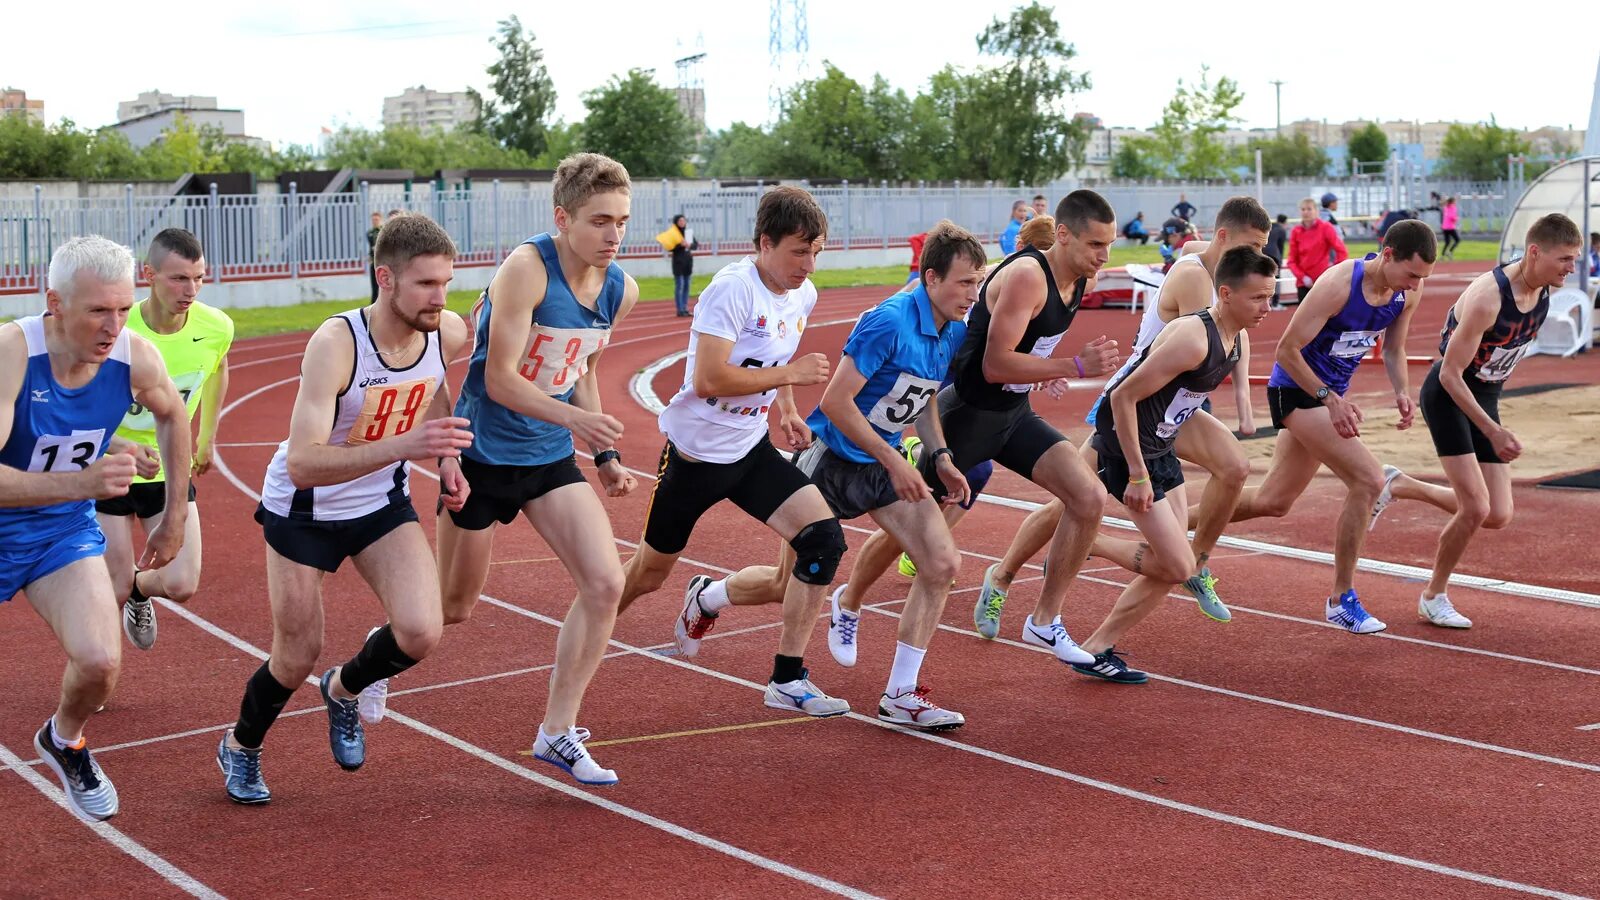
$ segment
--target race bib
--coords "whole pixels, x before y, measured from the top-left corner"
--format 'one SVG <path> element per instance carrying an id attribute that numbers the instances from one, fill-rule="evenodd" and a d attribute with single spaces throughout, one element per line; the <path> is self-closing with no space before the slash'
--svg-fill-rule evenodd
<path id="1" fill-rule="evenodd" d="M 938 391 L 940 383 L 936 380 L 917 377 L 903 371 L 889 391 L 882 396 L 867 414 L 868 421 L 882 431 L 897 433 L 914 423 Z"/>
<path id="2" fill-rule="evenodd" d="M 423 417 L 431 402 L 437 385 L 436 379 L 431 377 L 389 384 L 367 386 L 364 390 L 362 407 L 344 443 L 351 446 L 374 442 L 406 433 Z"/>
<path id="3" fill-rule="evenodd" d="M 1039 338 L 1029 352 L 1030 355 L 1040 358 L 1049 358 L 1066 333 L 1064 332 L 1056 335 Z M 1003 389 L 1011 392 L 1026 393 L 1034 389 L 1034 384 L 1005 384 Z"/>
<path id="4" fill-rule="evenodd" d="M 587 371 L 587 359 L 605 346 L 609 338 L 609 330 L 594 328 L 554 328 L 536 324 L 532 328 L 518 372 L 545 393 L 554 396 L 563 394 L 572 388 Z"/>
<path id="5" fill-rule="evenodd" d="M 136 431 L 153 431 L 156 427 L 155 416 L 135 399 L 131 404 L 121 426 Z M 190 399 L 204 384 L 206 373 L 202 371 L 195 371 L 171 376 L 186 408 L 190 408 Z"/>
<path id="6" fill-rule="evenodd" d="M 1377 344 L 1381 331 L 1347 331 L 1341 333 L 1330 348 L 1330 356 L 1338 358 L 1361 358 Z"/>
<path id="7" fill-rule="evenodd" d="M 1161 422 L 1156 425 L 1156 435 L 1163 440 L 1170 440 L 1175 438 L 1182 424 L 1197 411 L 1201 408 L 1209 394 L 1179 388 L 1175 396 L 1168 406 Z"/>
<path id="8" fill-rule="evenodd" d="M 1492 383 L 1503 382 L 1510 376 L 1515 366 L 1527 352 L 1531 344 L 1526 343 L 1514 348 L 1497 347 L 1492 348 L 1489 358 L 1478 368 L 1477 377 L 1480 381 Z"/>
<path id="9" fill-rule="evenodd" d="M 85 469 L 97 458 L 105 437 L 104 429 L 89 430 L 75 430 L 69 435 L 39 435 L 31 455 L 28 472 L 68 472 Z"/>

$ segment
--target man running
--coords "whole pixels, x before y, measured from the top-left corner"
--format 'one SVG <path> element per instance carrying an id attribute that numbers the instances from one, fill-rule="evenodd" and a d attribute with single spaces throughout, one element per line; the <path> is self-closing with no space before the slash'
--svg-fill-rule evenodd
<path id="1" fill-rule="evenodd" d="M 1538 219 L 1527 232 L 1524 257 L 1476 278 L 1451 309 L 1439 341 L 1442 358 L 1434 363 L 1420 391 L 1420 406 L 1442 466 L 1453 490 L 1456 510 L 1440 536 L 1431 580 L 1419 597 L 1419 615 L 1436 626 L 1470 628 L 1472 621 L 1455 610 L 1447 594 L 1449 579 L 1476 530 L 1505 528 L 1513 517 L 1509 464 L 1522 453 L 1522 445 L 1511 431 L 1500 424 L 1498 404 L 1505 383 L 1544 323 L 1549 307 L 1549 291 L 1559 288 L 1575 269 L 1583 249 L 1581 232 L 1572 220 L 1557 212 Z"/>
<path id="2" fill-rule="evenodd" d="M 328 715 L 330 748 L 335 762 L 346 771 L 361 768 L 367 752 L 356 697 L 369 686 L 413 667 L 436 646 L 442 629 L 437 571 L 409 495 L 408 462 L 441 458 L 441 487 L 459 499 L 468 493 L 455 458 L 472 440 L 466 419 L 451 417 L 445 376 L 447 362 L 466 346 L 467 328 L 460 316 L 445 310 L 447 286 L 453 275 L 454 245 L 443 229 L 423 215 L 405 215 L 386 222 L 375 245 L 380 297 L 370 305 L 335 315 L 320 326 L 307 344 L 288 434 L 269 463 L 255 520 L 263 527 L 273 636 L 270 658 L 247 680 L 236 724 L 224 733 L 216 754 L 229 798 L 238 804 L 261 805 L 272 799 L 259 763 L 264 737 L 290 697 L 312 672 L 323 647 L 322 581 L 348 558 L 381 602 L 387 618 L 351 659 L 322 673 L 319 690 Z"/>
<path id="3" fill-rule="evenodd" d="M 631 180 L 622 164 L 596 153 L 580 153 L 562 160 L 553 178 L 555 233 L 534 236 L 511 252 L 476 307 L 477 338 L 456 413 L 473 421 L 477 440 L 463 455 L 462 469 L 473 490 L 463 506 L 438 520 L 438 546 L 446 623 L 466 622 L 479 599 L 488 574 L 496 528 L 524 516 L 578 585 L 578 594 L 559 633 L 546 710 L 533 744 L 533 757 L 561 769 L 583 784 L 616 784 L 616 772 L 598 766 L 584 744 L 590 733 L 575 724 L 583 696 L 610 639 L 624 579 L 608 515 L 576 463 L 575 441 L 584 442 L 608 496 L 621 497 L 637 486 L 614 447 L 623 424 L 602 411 L 596 369 L 613 330 L 638 302 L 638 285 L 614 262 L 631 214 Z"/>
<path id="4" fill-rule="evenodd" d="M 121 670 L 115 593 L 102 556 L 107 543 L 92 514 L 94 501 L 125 495 L 137 471 L 132 455 L 105 452 L 118 424 L 135 401 L 151 413 L 162 464 L 169 473 L 165 501 L 173 512 L 153 528 L 137 563 L 143 568 L 163 568 L 177 555 L 184 536 L 190 445 L 183 404 L 156 349 L 125 327 L 134 296 L 133 257 L 127 249 L 97 235 L 70 239 L 57 248 L 48 267 L 47 313 L 0 325 L 0 428 L 8 435 L 0 451 L 0 604 L 23 592 L 55 635 L 68 659 L 57 709 L 34 736 L 34 747 L 61 782 L 69 808 L 85 819 L 105 820 L 119 812 L 118 792 L 88 750 L 83 733 L 86 721 L 111 695 Z"/>
<path id="5" fill-rule="evenodd" d="M 703 292 L 694 312 L 683 384 L 658 419 L 666 438 L 638 552 L 628 561 L 622 606 L 660 587 L 684 549 L 697 521 L 712 507 L 726 499 L 772 530 L 792 548 L 795 561 L 782 586 L 783 626 L 764 701 L 767 706 L 824 717 L 848 713 L 847 701 L 829 696 L 809 680 L 803 657 L 824 594 L 847 548 L 842 529 L 819 489 L 774 446 L 768 436 L 768 413 L 775 409 L 790 450 L 804 450 L 812 436 L 795 405 L 791 387 L 823 383 L 829 376 L 829 363 L 820 352 L 793 358 L 818 294 L 809 279 L 824 242 L 828 220 L 814 198 L 803 189 L 785 186 L 768 191 L 759 201 L 754 232 L 755 254 L 722 268 Z M 700 575 L 691 579 L 675 630 L 680 651 L 691 656 L 729 598 L 725 584 Z"/>
<path id="6" fill-rule="evenodd" d="M 221 311 L 196 300 L 207 271 L 201 245 L 191 232 L 173 227 L 157 233 L 150 246 L 143 273 L 151 288 L 150 296 L 133 307 L 126 326 L 156 346 L 192 420 L 198 408 L 203 410 L 192 462 L 193 478 L 210 470 L 221 406 L 226 398 L 228 378 L 227 357 L 234 334 L 233 321 Z M 148 536 L 160 525 L 165 513 L 166 477 L 159 473 L 150 479 L 137 475 L 126 495 L 96 502 L 96 514 L 107 543 L 105 555 L 116 596 L 123 601 L 122 628 L 129 641 L 140 650 L 150 650 L 158 636 L 155 609 L 150 597 L 161 596 L 179 603 L 187 602 L 197 589 L 201 570 L 201 530 L 193 483 L 189 481 L 186 526 L 182 548 L 169 565 L 155 571 L 134 568 L 133 519 L 137 517 Z M 152 457 L 157 450 L 156 418 L 137 401 L 129 409 L 116 435 L 141 448 L 138 452 Z"/>
<path id="7" fill-rule="evenodd" d="M 1216 621 L 1230 621 L 1231 614 L 1215 590 L 1216 580 L 1206 562 L 1225 528 L 1249 474 L 1249 461 L 1230 430 L 1210 413 L 1208 399 L 1186 419 L 1175 440 L 1174 451 L 1179 459 L 1200 465 L 1212 474 L 1202 492 L 1192 547 L 1197 569 L 1182 584 L 1196 599 L 1202 612 Z M 1214 238 L 1198 250 L 1181 256 L 1164 278 L 1156 301 L 1146 306 L 1129 360 L 1111 383 L 1131 369 L 1142 350 L 1151 345 L 1169 321 L 1215 306 L 1218 298 L 1214 277 L 1224 253 L 1236 247 L 1263 248 L 1272 221 L 1256 199 L 1239 195 L 1224 202 L 1214 221 Z M 1028 515 L 1001 561 L 987 569 L 974 611 L 974 621 L 981 635 L 991 639 L 998 634 L 1000 615 L 1011 583 L 1024 565 L 1044 546 L 1062 513 L 1062 504 L 1054 500 Z M 1249 435 L 1255 431 L 1249 388 L 1250 346 L 1247 332 L 1240 332 L 1241 349 L 1232 378 L 1241 434 Z M 1093 426 L 1101 406 L 1097 401 L 1087 419 Z"/>
<path id="8" fill-rule="evenodd" d="M 1357 405 L 1344 397 L 1357 366 L 1382 336 L 1383 359 L 1400 417 L 1396 428 L 1410 428 L 1416 408 L 1410 394 L 1405 344 L 1410 322 L 1421 300 L 1423 280 L 1431 273 L 1437 252 L 1432 229 L 1416 219 L 1395 224 L 1384 237 L 1381 253 L 1341 263 L 1322 276 L 1295 312 L 1278 346 L 1267 392 L 1273 424 L 1279 429 L 1269 471 L 1260 485 L 1246 488 L 1233 514 L 1234 523 L 1262 516 L 1284 517 L 1323 464 L 1345 483 L 1347 495 L 1336 526 L 1333 589 L 1324 607 L 1326 620 L 1358 635 L 1382 631 L 1387 626 L 1364 610 L 1352 583 L 1366 534 L 1383 508 L 1379 498 L 1400 470 L 1384 470 L 1359 438 L 1363 414 Z"/>
<path id="9" fill-rule="evenodd" d="M 1244 351 L 1244 331 L 1261 324 L 1269 310 L 1278 266 L 1253 244 L 1232 248 L 1218 259 L 1214 271 L 1217 299 L 1209 308 L 1175 318 L 1119 372 L 1097 404 L 1094 434 L 1083 454 L 1095 460 L 1101 484 L 1124 504 L 1145 541 L 1138 542 L 1101 536 L 1095 542 L 1095 554 L 1116 562 L 1136 576 L 1119 597 L 1110 615 L 1082 646 L 1095 657 L 1093 663 L 1073 666 L 1077 672 L 1117 683 L 1144 683 L 1149 676 L 1126 665 L 1113 646 L 1154 609 L 1172 586 L 1193 573 L 1196 555 L 1187 539 L 1188 515 L 1183 474 L 1173 449 L 1192 422 L 1206 398 L 1237 365 Z"/>
<path id="10" fill-rule="evenodd" d="M 974 235 L 945 220 L 931 229 L 924 250 L 920 285 L 896 294 L 861 315 L 844 344 L 843 356 L 818 406 L 805 421 L 815 438 L 796 461 L 841 520 L 868 515 L 919 562 L 899 629 L 899 636 L 889 680 L 877 707 L 880 720 L 924 730 L 950 730 L 965 724 L 963 715 L 933 705 L 918 682 L 921 665 L 959 566 L 960 556 L 941 511 L 915 465 L 902 454 L 901 432 L 914 422 L 950 501 L 965 501 L 970 489 L 947 449 L 937 416 L 923 415 L 965 334 L 964 316 L 975 302 L 987 257 Z M 737 606 L 781 602 L 795 551 L 785 546 L 777 566 L 753 566 L 700 588 L 687 603 L 678 631 L 680 652 L 692 657 L 700 642 L 688 634 L 687 625 L 713 622 L 701 599 L 710 594 Z M 835 591 L 834 623 L 841 620 Z"/>

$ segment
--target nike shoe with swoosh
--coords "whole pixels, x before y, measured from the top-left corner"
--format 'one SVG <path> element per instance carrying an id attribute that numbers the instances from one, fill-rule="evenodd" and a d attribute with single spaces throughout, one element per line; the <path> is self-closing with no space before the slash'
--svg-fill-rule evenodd
<path id="1" fill-rule="evenodd" d="M 1068 664 L 1089 665 L 1095 663 L 1095 657 L 1082 649 L 1071 639 L 1058 616 L 1045 628 L 1038 628 L 1031 614 L 1026 619 L 1023 634 L 1024 643 L 1050 649 L 1060 662 Z"/>

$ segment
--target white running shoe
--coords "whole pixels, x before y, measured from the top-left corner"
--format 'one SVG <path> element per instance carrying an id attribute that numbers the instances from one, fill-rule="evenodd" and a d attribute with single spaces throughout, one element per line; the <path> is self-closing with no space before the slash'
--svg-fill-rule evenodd
<path id="1" fill-rule="evenodd" d="M 122 627 L 126 637 L 138 650 L 147 651 L 151 649 L 157 638 L 158 630 L 153 602 L 149 599 L 139 599 L 129 598 L 122 608 Z"/>
<path id="2" fill-rule="evenodd" d="M 1419 596 L 1418 614 L 1434 625 L 1448 628 L 1467 629 L 1472 627 L 1472 621 L 1457 611 L 1446 593 L 1440 593 L 1430 599 L 1423 595 Z"/>
<path id="3" fill-rule="evenodd" d="M 534 758 L 551 764 L 565 771 L 581 784 L 600 786 L 615 785 L 619 780 L 614 771 L 600 767 L 583 744 L 592 735 L 588 729 L 575 727 L 556 737 L 548 737 L 541 726 L 532 750 Z"/>
<path id="4" fill-rule="evenodd" d="M 1058 661 L 1067 664 L 1092 665 L 1095 661 L 1095 657 L 1082 649 L 1071 639 L 1058 616 L 1045 628 L 1039 628 L 1035 624 L 1031 614 L 1026 618 L 1023 633 L 1023 642 L 1052 650 Z"/>
<path id="5" fill-rule="evenodd" d="M 690 579 L 686 591 L 683 609 L 674 624 L 674 641 L 680 657 L 691 658 L 697 656 L 702 637 L 714 627 L 717 616 L 704 610 L 699 601 L 700 593 L 713 583 L 713 579 L 703 575 L 696 575 Z"/>
<path id="6" fill-rule="evenodd" d="M 1369 531 L 1374 529 L 1380 516 L 1393 501 L 1392 491 L 1394 482 L 1403 472 L 1397 467 L 1385 464 L 1382 468 L 1384 478 L 1382 487 L 1373 507 L 1369 524 Z"/>
<path id="7" fill-rule="evenodd" d="M 841 585 L 832 592 L 830 600 L 832 609 L 828 632 L 828 646 L 833 657 L 841 666 L 853 667 L 857 660 L 857 649 L 856 638 L 861 618 L 860 614 L 841 609 L 838 600 L 847 587 L 847 583 Z"/>
<path id="8" fill-rule="evenodd" d="M 927 731 L 947 731 L 962 727 L 965 723 L 964 716 L 958 712 L 942 709 L 927 700 L 927 688 L 919 686 L 913 690 L 893 695 L 886 693 L 880 698 L 878 717 L 881 721 Z"/>
<path id="9" fill-rule="evenodd" d="M 1380 632 L 1386 629 L 1386 624 L 1365 610 L 1354 589 L 1349 589 L 1335 602 L 1330 597 L 1325 605 L 1325 617 L 1328 622 L 1337 625 L 1354 634 L 1370 634 Z"/>
<path id="10" fill-rule="evenodd" d="M 384 678 L 368 686 L 358 694 L 358 705 L 360 717 L 365 724 L 376 724 L 382 721 L 386 713 L 386 702 L 388 690 L 388 679 Z M 367 637 L 370 639 L 382 626 L 370 630 Z"/>
<path id="11" fill-rule="evenodd" d="M 830 717 L 844 715 L 850 711 L 849 703 L 845 699 L 830 697 L 808 679 L 808 670 L 802 669 L 800 679 L 782 684 L 769 681 L 765 693 L 764 702 L 766 706 L 791 711 L 801 711 L 815 717 Z"/>

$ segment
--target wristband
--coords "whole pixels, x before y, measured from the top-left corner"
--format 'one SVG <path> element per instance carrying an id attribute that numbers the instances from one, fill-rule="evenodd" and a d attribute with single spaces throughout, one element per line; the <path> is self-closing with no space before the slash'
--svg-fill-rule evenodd
<path id="1" fill-rule="evenodd" d="M 1076 366 L 1079 378 L 1085 377 L 1086 373 L 1081 361 L 1080 357 L 1074 355 L 1073 359 Z"/>
<path id="2" fill-rule="evenodd" d="M 1150 479 L 1148 475 L 1140 478 L 1130 478 L 1127 483 L 1130 485 L 1136 485 L 1149 483 Z"/>
<path id="3" fill-rule="evenodd" d="M 621 453 L 615 449 L 607 449 L 594 455 L 594 462 L 597 468 L 602 466 L 609 462 L 614 461 L 621 463 Z"/>
<path id="4" fill-rule="evenodd" d="M 941 455 L 945 455 L 950 457 L 953 465 L 954 463 L 954 455 L 952 450 L 947 447 L 941 447 L 934 451 L 931 458 L 936 465 Z"/>

